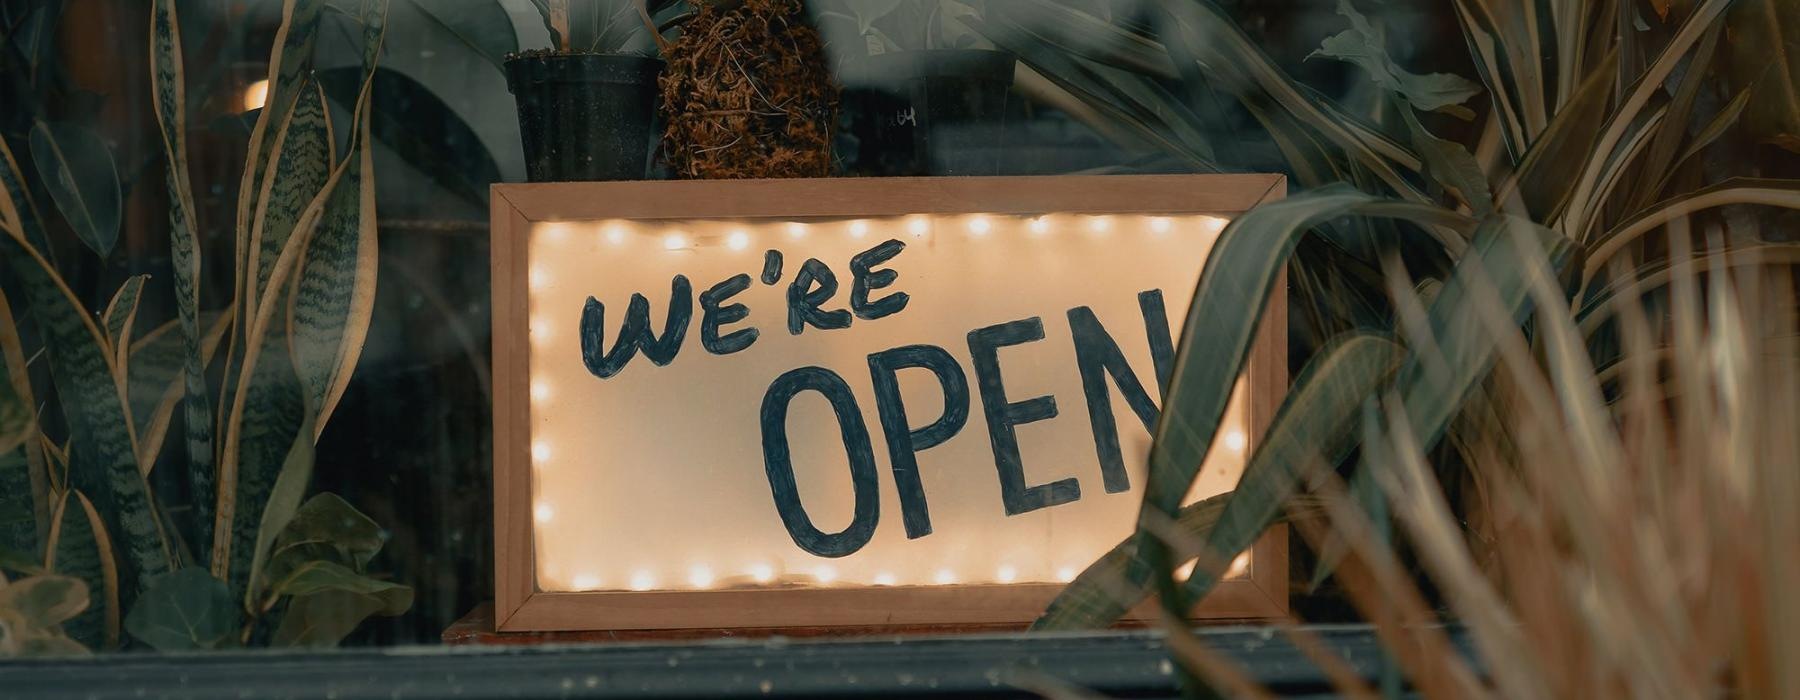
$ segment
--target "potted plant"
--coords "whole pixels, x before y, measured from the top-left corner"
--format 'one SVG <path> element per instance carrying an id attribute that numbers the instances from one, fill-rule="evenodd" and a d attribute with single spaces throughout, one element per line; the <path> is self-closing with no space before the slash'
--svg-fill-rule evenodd
<path id="1" fill-rule="evenodd" d="M 997 175 L 1004 144 L 1004 114 L 1016 60 L 1011 54 L 997 50 L 975 30 L 983 15 L 978 0 L 830 0 L 821 12 L 821 24 L 829 27 L 839 59 L 839 74 L 856 117 L 850 127 L 856 139 L 858 172 L 875 175 Z"/>
<path id="2" fill-rule="evenodd" d="M 670 66 L 660 81 L 666 120 L 662 153 L 677 177 L 716 178 L 825 177 L 832 172 L 831 135 L 839 93 L 831 78 L 817 31 L 807 22 L 801 0 L 708 0 L 695 2 L 698 11 L 685 23 L 680 37 L 663 48 Z"/>
<path id="3" fill-rule="evenodd" d="M 659 27 L 652 18 L 677 4 L 672 0 L 533 0 L 550 34 L 552 47 L 507 55 L 503 69 L 516 102 L 528 179 L 532 182 L 643 179 L 652 146 L 658 76 L 665 65 L 656 55 L 662 31 L 683 19 L 675 16 Z"/>

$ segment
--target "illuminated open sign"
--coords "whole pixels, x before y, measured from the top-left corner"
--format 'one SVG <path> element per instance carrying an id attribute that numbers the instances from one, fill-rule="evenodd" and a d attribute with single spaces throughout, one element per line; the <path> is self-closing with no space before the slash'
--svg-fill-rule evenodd
<path id="1" fill-rule="evenodd" d="M 493 204 L 495 479 L 499 627 L 508 630 L 1018 623 L 1032 620 L 1062 584 L 1130 533 L 1138 509 L 1151 430 L 1188 303 L 1211 245 L 1229 217 L 1283 193 L 1278 176 L 1123 176 L 582 183 L 495 186 Z M 1278 295 L 1192 499 L 1234 487 L 1249 441 L 1266 425 L 1285 383 L 1282 299 Z M 1203 616 L 1254 617 L 1285 611 L 1285 542 L 1271 537 L 1199 610 Z"/>

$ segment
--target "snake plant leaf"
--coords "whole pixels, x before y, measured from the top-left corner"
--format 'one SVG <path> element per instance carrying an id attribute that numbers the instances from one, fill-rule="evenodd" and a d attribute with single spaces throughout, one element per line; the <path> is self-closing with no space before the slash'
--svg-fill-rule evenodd
<path id="1" fill-rule="evenodd" d="M 1357 410 L 1370 393 L 1388 380 L 1404 353 L 1400 346 L 1384 336 L 1360 332 L 1332 341 L 1296 378 L 1294 386 L 1245 469 L 1245 475 L 1274 474 L 1311 458 L 1330 464 L 1347 452 Z M 1132 538 L 1116 546 L 1064 589 L 1032 627 L 1039 630 L 1095 629 L 1114 622 L 1149 592 L 1146 581 L 1129 576 L 1128 563 L 1134 558 Z M 1201 540 L 1210 536 L 1231 499 L 1266 488 L 1271 479 L 1241 481 L 1237 490 L 1182 507 L 1175 526 Z M 1184 561 L 1193 552 L 1175 557 Z"/>
<path id="2" fill-rule="evenodd" d="M 376 68 L 371 99 L 371 131 L 375 139 L 388 147 L 402 160 L 429 177 L 447 192 L 479 207 L 486 207 L 489 185 L 502 180 L 498 166 L 478 135 L 453 108 L 416 80 L 392 69 Z M 347 111 L 353 107 L 366 77 L 356 66 L 320 70 L 318 78 L 329 98 Z"/>
<path id="3" fill-rule="evenodd" d="M 302 85 L 297 102 L 276 130 L 267 171 L 262 179 L 263 188 L 257 199 L 257 211 L 252 223 L 250 243 L 253 253 L 246 257 L 247 268 L 242 299 L 250 308 L 256 308 L 264 296 L 272 293 L 268 287 L 273 268 L 308 203 L 324 186 L 331 173 L 334 142 L 332 126 L 319 84 L 310 80 Z"/>
<path id="4" fill-rule="evenodd" d="M 170 241 L 174 291 L 183 344 L 182 401 L 187 459 L 185 475 L 189 492 L 195 494 L 186 529 L 197 543 L 210 539 L 213 502 L 207 495 L 215 492 L 214 417 L 207 379 L 207 358 L 202 358 L 204 325 L 201 319 L 199 296 L 202 257 L 187 163 L 185 65 L 181 47 L 180 24 L 175 0 L 153 0 L 150 40 L 154 105 L 166 163 L 165 182 L 169 193 Z M 140 470 L 147 474 L 159 451 L 167 423 L 166 417 L 139 445 Z M 140 430 L 149 427 L 141 422 L 135 424 Z"/>
<path id="5" fill-rule="evenodd" d="M 291 344 L 293 365 L 303 384 L 308 411 L 317 439 L 347 386 L 367 333 L 373 309 L 378 251 L 374 195 L 373 153 L 370 144 L 370 111 L 363 109 L 342 177 L 330 190 L 322 217 L 310 236 L 301 259 L 287 309 L 288 321 L 292 328 Z M 363 89 L 365 108 L 373 76 Z"/>
<path id="6" fill-rule="evenodd" d="M 128 373 L 129 348 L 131 337 L 131 329 L 145 282 L 149 279 L 149 275 L 135 275 L 125 281 L 115 293 L 102 314 L 105 336 L 114 352 L 114 364 L 120 368 L 121 373 Z"/>
<path id="7" fill-rule="evenodd" d="M 49 572 L 42 564 L 41 558 L 22 550 L 0 547 L 0 572 L 12 572 L 29 576 L 45 574 Z"/>
<path id="8" fill-rule="evenodd" d="M 203 567 L 186 567 L 154 578 L 149 588 L 138 598 L 125 622 L 126 630 L 136 639 L 159 651 L 213 650 L 235 646 L 241 614 L 225 584 L 212 576 Z"/>
<path id="9" fill-rule="evenodd" d="M 1533 265 L 1547 263 L 1559 272 L 1572 261 L 1573 246 L 1566 239 L 1525 219 L 1501 215 L 1485 219 L 1467 256 L 1460 260 L 1449 283 L 1434 297 L 1428 311 L 1429 341 L 1414 343 L 1405 363 L 1395 375 L 1392 390 L 1403 399 L 1404 416 L 1425 450 L 1436 444 L 1468 396 L 1488 372 L 1495 359 L 1494 343 L 1482 325 L 1477 303 L 1494 303 L 1512 320 L 1522 324 L 1532 313 L 1530 272 Z M 1245 525 L 1268 521 L 1280 503 L 1246 502 Z M 1201 599 L 1216 582 L 1196 571 L 1185 586 L 1187 600 Z M 1249 540 L 1217 538 L 1226 526 L 1220 525 L 1211 544 L 1215 554 L 1242 550 Z M 1352 475 L 1380 467 L 1365 455 L 1353 469 Z M 1236 515 L 1229 504 L 1225 522 Z M 1522 247 L 1519 241 L 1531 241 L 1534 245 Z M 1299 486 L 1297 481 L 1286 484 L 1289 489 Z M 1267 525 L 1255 525 L 1257 533 Z"/>
<path id="10" fill-rule="evenodd" d="M 517 39 L 510 17 L 501 3 L 494 0 L 409 0 L 410 4 L 433 24 L 448 33 L 476 54 L 502 72 L 506 55 L 519 51 Z"/>
<path id="11" fill-rule="evenodd" d="M 109 533 L 93 504 L 83 492 L 72 490 L 64 493 L 56 508 L 51 532 L 47 544 L 46 567 L 50 571 L 75 577 L 85 582 L 91 599 L 83 612 L 63 624 L 70 636 L 91 648 L 113 648 L 118 645 L 120 624 L 120 573 L 116 565 L 115 550 Z"/>
<path id="12" fill-rule="evenodd" d="M 1416 109 L 1446 113 L 1465 120 L 1474 119 L 1474 113 L 1462 104 L 1482 92 L 1478 85 L 1459 76 L 1441 73 L 1417 74 L 1406 70 L 1391 58 L 1385 46 L 1385 31 L 1371 24 L 1348 0 L 1338 0 L 1336 12 L 1350 21 L 1351 28 L 1323 40 L 1320 47 L 1310 57 L 1324 57 L 1346 62 L 1359 67 L 1378 85 L 1394 93 Z"/>
<path id="13" fill-rule="evenodd" d="M 21 551 L 38 552 L 48 531 L 50 510 L 48 482 L 43 459 L 37 447 L 36 407 L 19 332 L 6 295 L 0 290 L 0 547 Z"/>
<path id="14" fill-rule="evenodd" d="M 1800 154 L 1800 5 L 1788 0 L 1742 0 L 1733 7 L 1727 20 L 1734 76 L 1741 84 L 1755 83 L 1759 96 L 1745 116 L 1745 125 L 1750 134 L 1762 141 Z"/>
<path id="15" fill-rule="evenodd" d="M 122 199 L 117 172 L 110 149 L 97 133 L 78 124 L 59 122 L 38 122 L 33 126 L 30 136 L 30 148 L 39 176 L 68 223 L 83 243 L 104 259 L 117 243 L 122 210 Z"/>
<path id="16" fill-rule="evenodd" d="M 27 295 L 37 326 L 51 359 L 50 368 L 72 438 L 70 484 L 98 502 L 106 532 L 122 535 L 127 570 L 123 580 L 139 582 L 173 567 L 173 556 L 145 480 L 137 465 L 136 440 L 124 397 L 124 378 L 106 351 L 107 343 L 87 312 L 50 265 L 38 252 L 27 245 L 15 230 L 0 230 L 0 258 L 6 259 Z"/>
<path id="17" fill-rule="evenodd" d="M 130 349 L 131 360 L 127 368 L 127 392 L 133 423 L 138 433 L 140 470 L 148 476 L 161 451 L 176 408 L 185 396 L 186 366 L 188 355 L 185 336 L 178 328 L 180 321 L 176 320 L 165 324 L 134 342 Z M 200 366 L 209 366 L 231 319 L 230 309 L 223 312 L 204 312 L 199 320 L 206 333 L 201 340 Z"/>
<path id="18" fill-rule="evenodd" d="M 4 138 L 0 138 L 0 221 L 15 230 L 23 232 L 24 236 L 33 246 L 49 255 L 49 242 L 43 227 L 43 218 L 31 197 L 18 162 Z"/>
<path id="19" fill-rule="evenodd" d="M 285 531 L 301 506 L 301 500 L 310 486 L 315 457 L 311 429 L 303 423 L 294 432 L 288 453 L 270 489 L 266 503 L 262 509 L 257 527 L 244 590 L 244 602 L 246 609 L 260 609 L 264 585 L 271 577 L 267 575 L 270 552 L 276 545 L 277 537 Z M 289 573 L 281 570 L 275 578 Z"/>

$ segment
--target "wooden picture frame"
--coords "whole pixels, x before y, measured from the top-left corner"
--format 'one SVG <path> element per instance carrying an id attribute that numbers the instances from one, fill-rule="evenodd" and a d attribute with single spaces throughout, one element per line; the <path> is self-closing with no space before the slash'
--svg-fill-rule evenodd
<path id="1" fill-rule="evenodd" d="M 682 591 L 545 592 L 536 583 L 529 387 L 527 235 L 534 223 L 618 219 L 812 217 L 868 217 L 928 214 L 1013 214 L 1060 213 L 1236 215 L 1285 195 L 1286 178 L 1278 175 L 1133 175 L 1109 176 L 998 177 L 496 184 L 491 191 L 494 496 L 496 627 L 499 631 L 649 630 L 653 629 L 849 627 L 896 628 L 954 625 L 991 629 L 996 625 L 1025 625 L 1037 617 L 1064 586 L 1060 584 L 1003 584 Z M 1284 616 L 1288 609 L 1287 530 L 1277 527 L 1253 545 L 1248 574 L 1221 582 L 1195 611 L 1200 619 L 1258 619 Z M 1249 436 L 1253 443 L 1266 430 L 1287 388 L 1285 276 L 1271 297 L 1245 371 Z M 1154 607 L 1141 604 L 1130 616 L 1140 619 L 1154 617 Z"/>

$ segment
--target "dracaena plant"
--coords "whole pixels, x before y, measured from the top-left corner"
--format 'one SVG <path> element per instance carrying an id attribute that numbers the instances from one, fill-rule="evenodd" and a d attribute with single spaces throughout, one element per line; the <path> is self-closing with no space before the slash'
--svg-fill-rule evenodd
<path id="1" fill-rule="evenodd" d="M 149 275 L 130 277 L 97 315 L 73 292 L 41 243 L 60 231 L 46 214 L 57 213 L 77 234 L 90 216 L 87 197 L 56 197 L 57 211 L 39 207 L 8 144 L 0 141 L 0 251 L 17 297 L 0 299 L 0 361 L 5 369 L 0 418 L 0 568 L 31 576 L 0 591 L 0 597 L 44 576 L 31 590 L 60 593 L 11 597 L 39 641 L 13 651 L 57 650 L 60 631 L 89 648 L 114 649 L 134 642 L 163 650 L 220 648 L 252 643 L 311 645 L 336 643 L 370 614 L 399 614 L 411 605 L 412 590 L 371 576 L 367 566 L 384 541 L 383 530 L 334 494 L 309 494 L 315 442 L 342 398 L 367 332 L 375 289 L 376 238 L 369 105 L 372 76 L 384 36 L 386 1 L 367 0 L 348 11 L 362 26 L 361 90 L 349 123 L 334 125 L 311 64 L 326 1 L 286 0 L 271 54 L 267 101 L 256 117 L 232 223 L 199 219 L 187 166 L 185 77 L 180 25 L 174 0 L 158 0 L 150 5 L 150 85 L 165 164 L 175 318 L 158 326 L 138 313 Z M 49 189 L 84 178 L 58 148 L 42 152 L 32 152 Z M 201 272 L 215 265 L 231 270 L 235 288 L 230 299 L 202 299 Z M 235 243 L 234 259 L 203 256 L 203 226 L 224 226 Z M 178 470 L 155 481 L 185 485 L 193 502 L 179 504 L 150 488 L 153 469 Z M 45 357 L 48 381 L 35 386 L 28 365 Z M 335 130 L 348 130 L 347 148 L 337 150 Z M 177 410 L 185 430 L 170 440 Z M 181 446 L 164 460 L 169 441 Z"/>
<path id="2" fill-rule="evenodd" d="M 1296 195 L 1241 216 L 1224 231 L 1208 258 L 1185 323 L 1207 332 L 1185 335 L 1150 451 L 1149 478 L 1138 532 L 1084 572 L 1036 623 L 1043 630 L 1105 625 L 1153 590 L 1177 617 L 1214 587 L 1228 563 L 1336 467 L 1356 492 L 1371 493 L 1372 466 L 1357 421 L 1372 396 L 1393 396 L 1392 419 L 1447 465 L 1468 465 L 1466 424 L 1489 383 L 1496 350 L 1472 304 L 1481 299 L 1501 318 L 1530 330 L 1538 313 L 1568 313 L 1587 353 L 1604 368 L 1619 360 L 1617 309 L 1669 283 L 1674 259 L 1660 232 L 1690 225 L 1706 233 L 1700 266 L 1800 261 L 1800 245 L 1774 234 L 1774 215 L 1800 207 L 1800 181 L 1768 177 L 1758 164 L 1800 133 L 1800 102 L 1793 101 L 1795 70 L 1793 8 L 1775 0 L 1703 0 L 1687 3 L 1461 0 L 1436 5 L 1461 25 L 1476 76 L 1412 72 L 1389 55 L 1381 23 L 1340 0 L 1343 30 L 1324 41 L 1312 60 L 1348 61 L 1381 92 L 1379 110 L 1352 109 L 1289 77 L 1223 9 L 1209 0 L 1174 0 L 1102 16 L 1085 0 L 1017 0 L 985 19 L 981 31 L 1029 67 L 1019 85 L 1134 150 L 1164 155 L 1198 170 L 1229 170 L 1236 143 L 1215 143 L 1208 135 L 1227 132 L 1219 106 L 1237 104 L 1298 186 Z M 1200 504 L 1181 504 L 1215 435 L 1271 289 L 1285 268 L 1293 281 L 1294 331 L 1314 351 L 1247 463 L 1237 490 Z M 1553 299 L 1537 291 L 1529 275 L 1540 258 L 1562 283 Z M 1433 129 L 1467 120 L 1474 143 L 1439 136 Z M 1201 566 L 1177 581 L 1173 564 L 1196 558 Z M 1322 576 L 1343 551 L 1326 543 Z"/>

